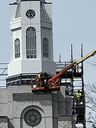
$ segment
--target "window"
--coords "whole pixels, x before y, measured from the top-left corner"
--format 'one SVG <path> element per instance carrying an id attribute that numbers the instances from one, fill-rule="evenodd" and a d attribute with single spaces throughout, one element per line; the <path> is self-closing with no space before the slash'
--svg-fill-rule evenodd
<path id="1" fill-rule="evenodd" d="M 28 11 L 27 9 L 26 16 L 30 19 L 32 19 L 35 15 L 35 11 L 31 9 L 29 9 Z"/>
<path id="2" fill-rule="evenodd" d="M 36 32 L 35 28 L 31 27 L 29 27 L 26 31 L 26 54 L 27 58 L 36 58 Z"/>
<path id="3" fill-rule="evenodd" d="M 26 124 L 33 127 L 36 126 L 41 122 L 42 118 L 41 113 L 35 109 L 31 108 L 33 109 L 28 110 L 25 114 L 24 117 L 24 121 L 25 119 Z"/>
<path id="4" fill-rule="evenodd" d="M 17 38 L 15 41 L 15 58 L 19 58 L 20 56 L 20 40 Z"/>
<path id="5" fill-rule="evenodd" d="M 49 49 L 48 40 L 49 39 L 45 38 L 43 40 L 43 57 L 48 57 L 49 55 Z"/>

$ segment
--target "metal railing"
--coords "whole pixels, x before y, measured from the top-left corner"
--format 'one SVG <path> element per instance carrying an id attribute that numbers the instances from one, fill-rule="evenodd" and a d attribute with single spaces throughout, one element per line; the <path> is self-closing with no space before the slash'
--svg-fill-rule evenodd
<path id="1" fill-rule="evenodd" d="M 0 88 L 6 87 L 6 79 L 8 75 L 8 63 L 0 63 Z"/>

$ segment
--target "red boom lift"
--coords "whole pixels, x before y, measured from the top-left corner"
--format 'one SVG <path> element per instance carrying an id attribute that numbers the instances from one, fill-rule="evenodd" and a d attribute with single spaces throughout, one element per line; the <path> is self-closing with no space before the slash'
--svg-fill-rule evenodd
<path id="1" fill-rule="evenodd" d="M 79 64 L 83 62 L 92 56 L 96 55 L 96 50 L 95 50 L 91 52 L 78 60 L 70 64 L 63 69 L 57 74 L 50 78 L 49 79 L 47 83 L 47 86 L 42 85 L 44 86 L 40 86 L 40 84 L 38 83 L 34 86 L 32 88 L 32 92 L 39 92 L 52 91 L 56 91 L 60 90 L 60 79 L 61 75 L 62 75 L 68 71 L 69 70 L 74 68 Z"/>

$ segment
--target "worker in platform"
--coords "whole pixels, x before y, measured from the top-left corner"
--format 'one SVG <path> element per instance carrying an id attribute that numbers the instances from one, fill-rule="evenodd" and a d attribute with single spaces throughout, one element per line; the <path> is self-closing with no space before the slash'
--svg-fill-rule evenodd
<path id="1" fill-rule="evenodd" d="M 43 77 L 43 72 L 42 72 L 38 73 L 38 75 L 36 76 L 36 80 L 39 87 L 42 87 L 44 83 L 43 80 L 44 82 Z"/>
<path id="2" fill-rule="evenodd" d="M 76 105 L 80 104 L 82 97 L 82 93 L 79 89 L 76 93 L 75 91 L 74 98 L 76 101 Z"/>
<path id="3" fill-rule="evenodd" d="M 44 72 L 44 87 L 47 88 L 48 86 L 48 81 L 49 77 L 48 73 Z"/>

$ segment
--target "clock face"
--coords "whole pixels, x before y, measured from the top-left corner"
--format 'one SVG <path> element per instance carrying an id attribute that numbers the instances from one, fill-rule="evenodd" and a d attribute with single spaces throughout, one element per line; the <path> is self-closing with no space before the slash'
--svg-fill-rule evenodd
<path id="1" fill-rule="evenodd" d="M 38 111 L 34 109 L 31 109 L 27 111 L 24 116 L 24 121 L 25 119 L 26 124 L 33 127 L 37 125 L 41 122 L 42 117 L 39 111 Z"/>
<path id="2" fill-rule="evenodd" d="M 32 19 L 35 15 L 35 11 L 31 9 L 29 9 L 28 11 L 27 9 L 26 16 L 30 19 Z"/>

